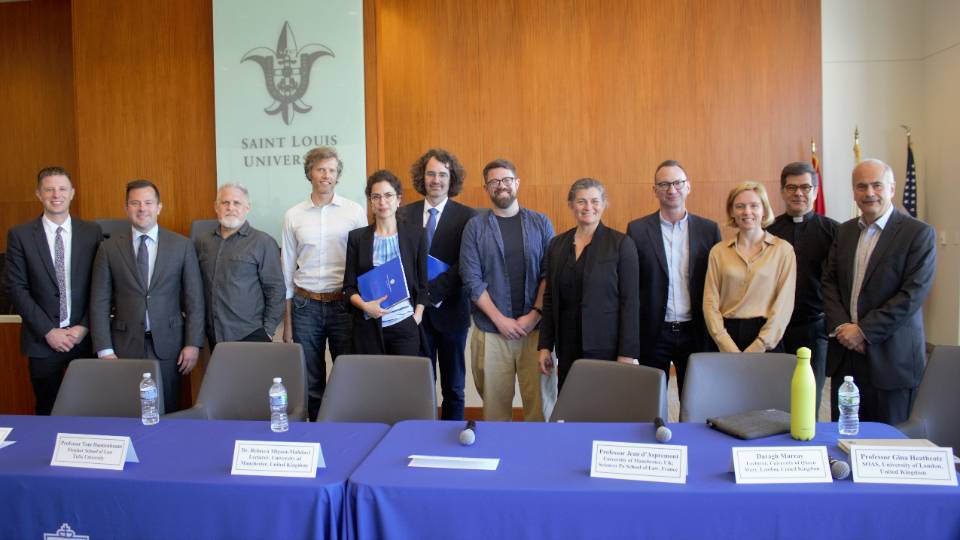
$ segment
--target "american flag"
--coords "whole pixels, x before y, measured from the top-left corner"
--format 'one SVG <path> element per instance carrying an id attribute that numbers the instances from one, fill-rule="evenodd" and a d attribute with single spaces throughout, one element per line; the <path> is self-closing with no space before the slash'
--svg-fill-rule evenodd
<path id="1" fill-rule="evenodd" d="M 912 147 L 908 142 L 908 149 L 906 171 L 906 179 L 903 194 L 903 199 L 902 203 L 905 210 L 913 217 L 917 217 L 917 180 L 915 164 Z"/>

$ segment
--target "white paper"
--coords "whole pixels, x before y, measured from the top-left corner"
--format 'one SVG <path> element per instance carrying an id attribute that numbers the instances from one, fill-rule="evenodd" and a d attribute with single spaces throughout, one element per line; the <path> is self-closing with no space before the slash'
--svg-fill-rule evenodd
<path id="1" fill-rule="evenodd" d="M 936 485 L 958 486 L 954 465 L 953 450 L 948 448 L 873 446 L 856 444 L 850 446 L 850 455 L 854 482 L 869 483 Z"/>
<path id="2" fill-rule="evenodd" d="M 782 447 L 732 447 L 732 455 L 736 482 L 740 484 L 781 484 L 804 483 L 831 483 L 833 479 L 831 473 L 826 446 L 784 446 Z"/>
<path id="3" fill-rule="evenodd" d="M 686 483 L 687 469 L 687 447 L 682 445 L 650 444 L 604 441 L 593 441 L 590 476 L 595 477 L 654 482 L 677 483 Z"/>
<path id="4" fill-rule="evenodd" d="M 113 470 L 123 470 L 126 461 L 139 462 L 129 436 L 94 435 L 58 433 L 50 466 L 57 466 Z"/>
<path id="5" fill-rule="evenodd" d="M 497 470 L 499 463 L 499 458 L 477 458 L 445 456 L 413 455 L 408 456 L 410 460 L 409 467 L 437 468 L 450 469 L 477 470 Z"/>
<path id="6" fill-rule="evenodd" d="M 310 442 L 259 441 L 237 440 L 235 444 L 231 474 L 236 475 L 271 476 L 288 477 L 315 478 L 317 467 L 326 468 L 319 443 Z"/>
<path id="7" fill-rule="evenodd" d="M 17 441 L 2 441 L 4 442 L 0 442 L 0 449 L 13 445 Z"/>
<path id="8" fill-rule="evenodd" d="M 1 442 L 5 441 L 7 436 L 11 433 L 13 428 L 7 427 L 0 427 L 0 442 Z"/>

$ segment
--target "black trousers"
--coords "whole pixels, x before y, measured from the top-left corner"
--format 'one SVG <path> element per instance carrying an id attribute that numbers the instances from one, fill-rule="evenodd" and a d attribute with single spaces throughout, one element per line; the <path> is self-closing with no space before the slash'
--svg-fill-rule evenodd
<path id="1" fill-rule="evenodd" d="M 177 358 L 167 359 L 159 358 L 156 353 L 152 338 L 152 333 L 146 333 L 144 342 L 145 346 L 144 358 L 149 359 L 156 359 L 159 364 L 162 381 L 162 389 L 164 396 L 164 409 L 161 414 L 171 413 L 180 410 L 179 402 L 181 381 L 181 376 L 177 364 Z"/>
<path id="2" fill-rule="evenodd" d="M 747 319 L 730 319 L 724 318 L 724 326 L 733 341 L 741 351 L 747 348 L 758 336 L 760 330 L 766 322 L 766 319 L 762 317 Z M 783 343 L 781 342 L 775 347 L 766 352 L 783 352 Z"/>
<path id="3" fill-rule="evenodd" d="M 822 392 L 825 380 L 827 341 L 824 317 L 804 323 L 792 323 L 787 327 L 782 341 L 782 345 L 785 353 L 794 354 L 801 347 L 808 347 L 811 351 L 811 366 L 815 377 L 816 387 L 816 411 L 820 411 Z"/>
<path id="4" fill-rule="evenodd" d="M 854 351 L 845 350 L 843 359 L 837 370 L 831 377 L 831 419 L 836 422 L 839 418 L 839 412 L 837 400 L 837 393 L 845 375 L 853 376 L 860 394 L 859 421 L 866 421 L 881 422 L 893 425 L 901 423 L 907 420 L 916 396 L 916 388 L 910 388 L 883 390 L 875 388 L 871 379 L 866 357 Z"/>
<path id="5" fill-rule="evenodd" d="M 678 394 L 682 396 L 683 385 L 688 358 L 692 353 L 699 352 L 696 341 L 696 332 L 692 321 L 685 322 L 662 322 L 654 350 L 642 355 L 639 359 L 640 364 L 663 370 L 668 379 L 671 361 L 675 367 L 678 387 Z"/>
<path id="6" fill-rule="evenodd" d="M 354 326 L 353 353 L 358 354 L 412 356 L 422 356 L 420 329 L 412 315 L 390 326 L 380 329 L 381 340 L 377 338 L 376 325 L 380 322 L 373 320 L 364 320 L 361 324 L 355 321 Z"/>
<path id="7" fill-rule="evenodd" d="M 66 370 L 72 360 L 78 358 L 93 358 L 92 345 L 88 336 L 68 352 L 54 352 L 50 356 L 42 358 L 30 357 L 28 367 L 35 398 L 35 415 L 50 415 Z"/>

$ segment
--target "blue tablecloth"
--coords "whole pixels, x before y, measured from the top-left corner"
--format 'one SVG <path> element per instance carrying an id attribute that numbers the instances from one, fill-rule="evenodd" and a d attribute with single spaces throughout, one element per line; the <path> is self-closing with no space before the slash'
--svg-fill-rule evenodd
<path id="1" fill-rule="evenodd" d="M 389 426 L 378 424 L 321 424 L 291 423 L 288 433 L 272 433 L 268 422 L 234 421 L 164 420 L 154 426 L 143 426 L 138 419 L 63 417 L 0 416 L 0 427 L 14 427 L 8 439 L 17 443 L 0 450 L 0 539 L 41 539 L 65 523 L 78 535 L 88 535 L 92 540 L 121 539 L 196 539 L 339 538 L 344 529 L 346 481 L 349 474 L 385 434 Z M 236 440 L 320 442 L 326 463 L 314 479 L 240 476 L 230 476 L 234 444 Z M 127 463 L 123 472 L 49 466 L 57 432 L 130 436 L 141 463 Z"/>
<path id="2" fill-rule="evenodd" d="M 836 424 L 819 423 L 816 440 L 801 444 L 784 435 L 749 441 L 740 441 L 699 424 L 672 424 L 673 444 L 688 445 L 688 480 L 684 486 L 589 477 L 592 440 L 654 443 L 654 430 L 650 424 L 606 424 L 480 423 L 475 446 L 465 447 L 457 444 L 462 423 L 416 421 L 396 424 L 351 476 L 349 502 L 353 519 L 350 535 L 357 538 L 461 539 L 522 538 L 643 538 L 664 539 L 713 538 L 750 539 L 783 538 L 808 540 L 829 538 L 960 539 L 960 491 L 956 487 L 855 484 L 849 479 L 828 484 L 737 485 L 731 470 L 731 446 L 826 445 L 832 457 L 846 456 L 836 446 Z M 409 468 L 407 456 L 413 454 L 502 458 L 497 472 Z M 903 436 L 889 425 L 866 423 L 861 426 L 860 438 L 898 438 Z"/>

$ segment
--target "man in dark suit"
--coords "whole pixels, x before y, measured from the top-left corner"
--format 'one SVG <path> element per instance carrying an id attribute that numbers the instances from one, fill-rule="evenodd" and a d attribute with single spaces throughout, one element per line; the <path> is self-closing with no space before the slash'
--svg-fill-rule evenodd
<path id="1" fill-rule="evenodd" d="M 75 193 L 69 173 L 60 167 L 48 167 L 38 172 L 36 193 L 43 206 L 43 215 L 9 230 L 6 276 L 13 305 L 22 318 L 21 335 L 21 352 L 29 358 L 29 370 L 36 400 L 36 415 L 49 415 L 56 397 L 67 365 L 75 358 L 93 355 L 89 337 L 88 306 L 92 264 L 103 233 L 97 224 L 72 218 L 68 212 Z"/>
<path id="2" fill-rule="evenodd" d="M 178 409 L 180 375 L 189 373 L 194 367 L 203 342 L 204 322 L 203 286 L 194 246 L 187 238 L 159 227 L 157 221 L 162 205 L 157 187 L 149 180 L 134 180 L 126 185 L 126 209 L 132 228 L 113 235 L 102 243 L 94 264 L 90 300 L 90 316 L 94 348 L 100 357 L 151 358 L 159 360 L 163 381 L 164 401 L 168 412 Z"/>
<path id="3" fill-rule="evenodd" d="M 470 324 L 470 311 L 469 296 L 465 290 L 459 272 L 459 260 L 462 230 L 475 213 L 473 209 L 450 199 L 461 192 L 465 175 L 464 169 L 455 156 L 443 149 L 430 149 L 410 168 L 414 187 L 425 199 L 400 208 L 399 221 L 422 226 L 426 237 L 429 255 L 450 266 L 447 270 L 428 282 L 429 302 L 422 324 L 426 340 L 426 347 L 435 366 L 439 366 L 442 399 L 441 420 L 460 420 L 464 418 L 465 343 Z"/>
<path id="4" fill-rule="evenodd" d="M 860 391 L 860 420 L 896 424 L 907 420 L 925 365 L 925 344 L 922 307 L 931 287 L 936 265 L 935 231 L 930 226 L 898 211 L 893 204 L 895 181 L 891 168 L 881 161 L 868 158 L 855 167 L 852 176 L 854 198 L 862 215 L 840 225 L 823 274 L 822 287 L 829 340 L 826 373 L 832 377 L 832 418 L 838 419 L 837 397 L 836 392 L 846 375 L 852 375 Z"/>
<path id="5" fill-rule="evenodd" d="M 710 249 L 722 239 L 716 222 L 691 214 L 686 210 L 685 201 L 691 190 L 691 184 L 682 165 L 674 160 L 666 160 L 657 167 L 652 190 L 659 202 L 659 211 L 629 223 L 627 233 L 637 246 L 639 257 L 640 307 L 640 364 L 662 369 L 669 377 L 670 362 L 676 367 L 678 391 L 682 393 L 686 365 L 689 354 L 712 350 L 712 343 L 706 331 L 702 311 L 704 283 Z"/>

